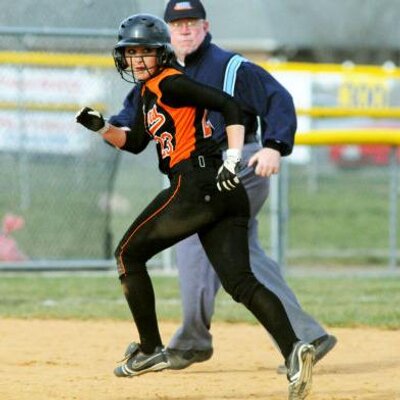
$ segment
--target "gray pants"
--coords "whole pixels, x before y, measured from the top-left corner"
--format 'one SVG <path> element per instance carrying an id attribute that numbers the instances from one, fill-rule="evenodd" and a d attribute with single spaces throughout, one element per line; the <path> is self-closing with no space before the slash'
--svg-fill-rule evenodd
<path id="1" fill-rule="evenodd" d="M 212 336 L 210 332 L 211 319 L 214 312 L 215 298 L 220 286 L 220 282 L 205 253 L 197 235 L 193 235 L 176 245 L 177 264 L 179 275 L 183 312 L 183 322 L 169 343 L 168 347 L 183 350 L 205 350 L 212 348 Z M 269 179 L 260 177 L 254 174 L 253 169 L 247 168 L 240 173 L 241 180 L 245 187 L 250 201 L 251 215 L 249 222 L 249 244 L 251 269 L 259 281 L 266 287 L 277 295 L 284 307 L 297 337 L 303 341 L 310 342 L 326 334 L 321 325 L 302 309 L 296 297 L 283 278 L 278 264 L 266 255 L 258 240 L 258 226 L 257 215 L 267 198 L 269 190 Z M 250 157 L 261 148 L 257 143 L 244 145 L 242 156 L 245 165 Z"/>

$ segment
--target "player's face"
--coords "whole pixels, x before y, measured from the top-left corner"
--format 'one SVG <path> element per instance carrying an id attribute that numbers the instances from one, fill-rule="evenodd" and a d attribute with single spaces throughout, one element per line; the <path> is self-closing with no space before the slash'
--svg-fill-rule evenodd
<path id="1" fill-rule="evenodd" d="M 144 81 L 148 79 L 158 70 L 157 57 L 157 50 L 153 48 L 150 48 L 142 46 L 136 46 L 134 47 L 129 47 L 125 48 L 125 58 L 128 65 L 128 69 L 131 68 L 135 80 L 140 81 Z"/>
<path id="2" fill-rule="evenodd" d="M 181 19 L 168 23 L 171 35 L 171 43 L 178 59 L 184 61 L 185 57 L 197 50 L 197 49 L 203 41 L 208 31 L 209 27 L 208 21 L 200 19 Z"/>

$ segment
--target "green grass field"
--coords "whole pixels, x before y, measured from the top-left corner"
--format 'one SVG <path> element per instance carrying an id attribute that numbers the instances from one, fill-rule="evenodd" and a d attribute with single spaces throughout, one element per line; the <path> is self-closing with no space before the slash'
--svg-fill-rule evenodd
<path id="1" fill-rule="evenodd" d="M 318 173 L 314 186 L 310 184 L 310 177 L 306 169 L 302 168 L 295 170 L 291 168 L 289 187 L 289 217 L 287 230 L 289 249 L 293 250 L 302 250 L 302 254 L 310 254 L 327 251 L 338 256 L 330 256 L 330 262 L 343 263 L 341 253 L 350 250 L 358 249 L 354 257 L 345 259 L 344 263 L 359 263 L 363 265 L 388 263 L 384 255 L 380 258 L 373 255 L 373 250 L 377 250 L 384 254 L 388 255 L 389 221 L 389 173 L 387 167 L 364 167 L 366 168 L 342 170 L 333 169 Z M 306 255 L 302 257 L 312 264 L 314 258 Z M 400 233 L 400 221 L 397 217 L 397 229 Z M 400 247 L 400 237 L 396 245 Z M 294 258 L 290 259 L 295 262 Z"/>
<path id="2" fill-rule="evenodd" d="M 3 273 L 0 277 L 0 317 L 82 319 L 131 319 L 130 315 L 121 291 L 118 279 L 113 274 L 105 273 L 67 274 L 29 273 L 13 274 Z M 327 326 L 344 327 L 367 326 L 394 329 L 400 329 L 400 310 L 397 306 L 400 301 L 400 275 L 394 274 L 390 276 L 353 276 L 349 275 L 337 276 L 289 276 L 288 281 L 306 310 Z M 181 312 L 178 281 L 176 277 L 154 275 L 153 279 L 157 300 L 158 319 L 179 321 Z M 224 292 L 220 291 L 217 300 L 215 320 L 234 322 L 241 321 L 254 322 L 253 318 L 241 305 L 236 303 Z"/>

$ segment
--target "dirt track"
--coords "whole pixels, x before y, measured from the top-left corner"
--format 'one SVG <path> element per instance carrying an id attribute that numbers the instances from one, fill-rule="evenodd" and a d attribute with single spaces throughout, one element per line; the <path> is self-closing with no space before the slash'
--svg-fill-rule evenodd
<path id="1" fill-rule="evenodd" d="M 121 357 L 126 345 L 133 337 L 132 324 L 121 322 L 99 321 L 95 322 L 22 320 L 2 319 L 0 323 L 0 400 L 7 400 L 154 400 L 213 400 L 232 399 L 241 400 L 256 399 L 271 400 L 287 398 L 287 382 L 284 376 L 275 374 L 275 370 L 281 360 L 279 355 L 260 327 L 246 324 L 217 324 L 213 327 L 215 350 L 214 357 L 208 362 L 195 365 L 183 371 L 164 371 L 130 379 L 117 379 L 111 374 L 116 362 Z M 340 341 L 334 351 L 315 367 L 313 390 L 309 400 L 400 400 L 400 331 L 385 331 L 369 329 L 331 329 Z M 168 338 L 177 325 L 172 323 L 163 323 L 161 327 L 164 338 Z"/>

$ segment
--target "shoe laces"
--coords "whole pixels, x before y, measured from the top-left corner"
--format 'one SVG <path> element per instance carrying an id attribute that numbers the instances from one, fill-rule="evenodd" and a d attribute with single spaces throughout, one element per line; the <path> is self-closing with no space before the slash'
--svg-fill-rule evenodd
<path id="1" fill-rule="evenodd" d="M 139 352 L 141 351 L 140 344 L 139 344 L 135 342 L 131 342 L 128 346 L 125 352 L 124 356 L 121 360 L 117 361 L 119 363 L 127 361 L 133 357 Z"/>

